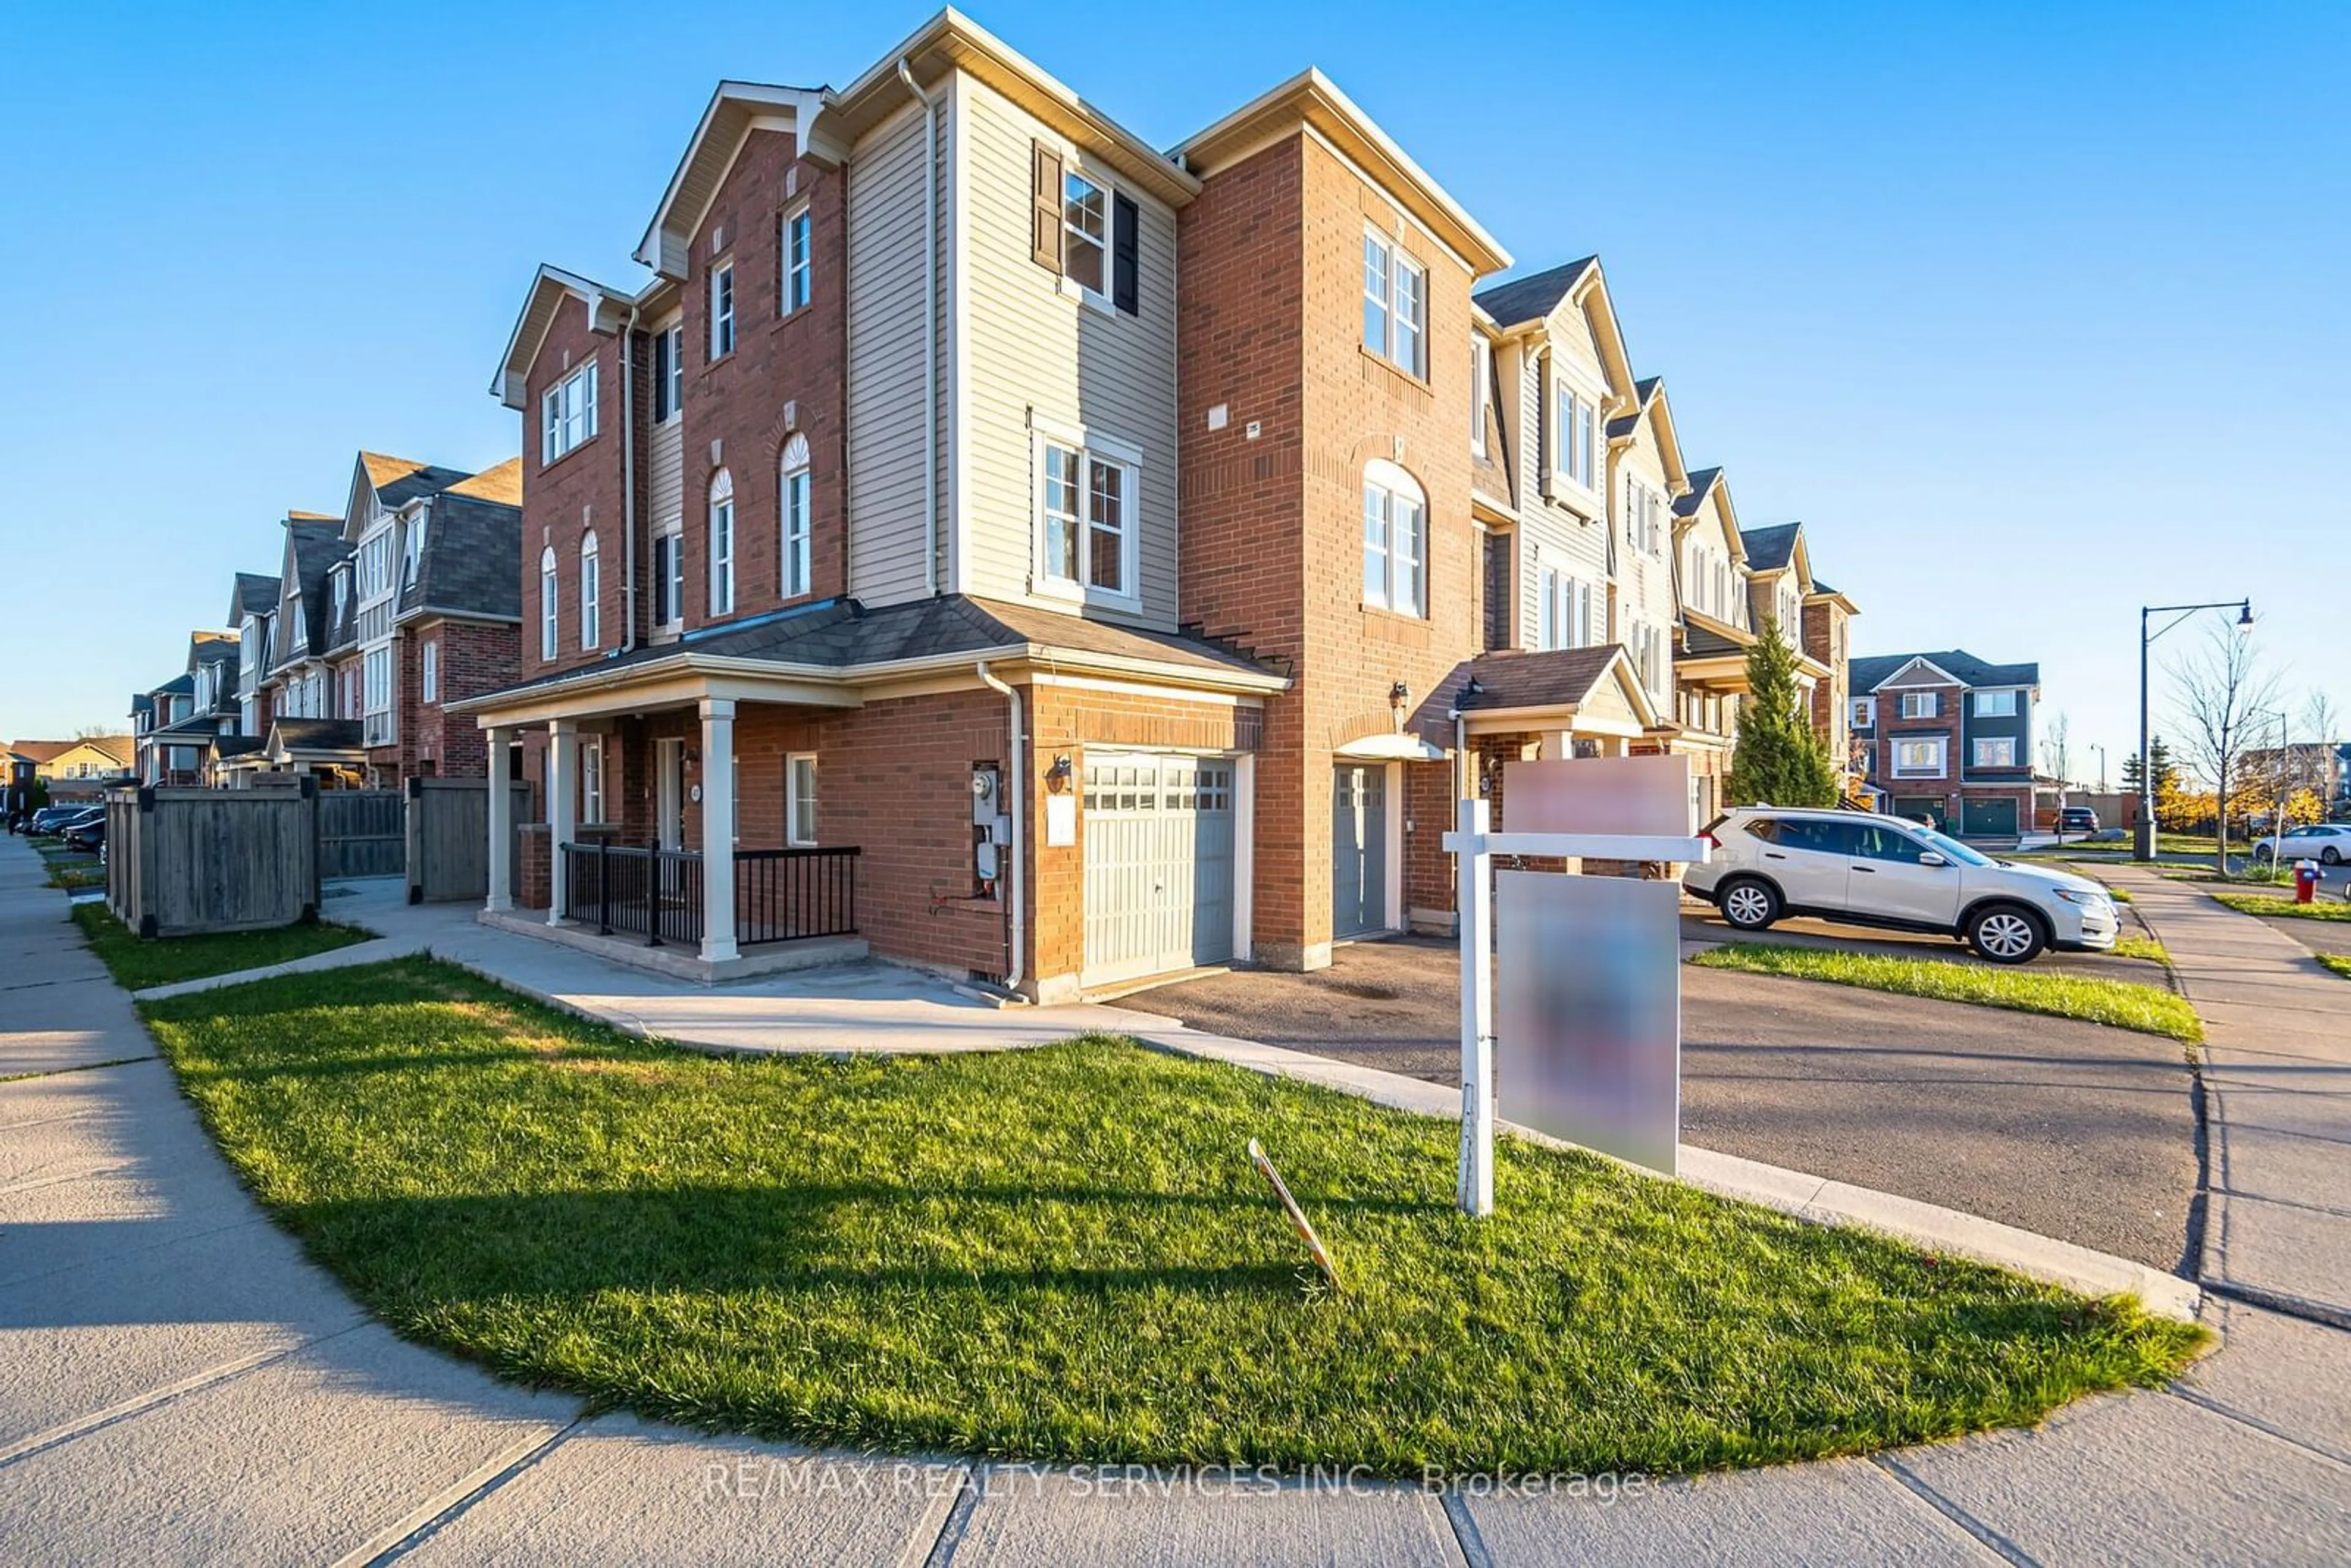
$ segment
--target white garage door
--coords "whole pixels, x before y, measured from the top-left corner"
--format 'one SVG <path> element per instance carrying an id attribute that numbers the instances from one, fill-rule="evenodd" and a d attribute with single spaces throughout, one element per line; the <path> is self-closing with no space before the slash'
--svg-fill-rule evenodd
<path id="1" fill-rule="evenodd" d="M 1233 954 L 1236 765 L 1228 758 L 1095 753 L 1087 757 L 1083 781 L 1085 954 L 1083 983 L 1097 986 L 1229 959 Z"/>

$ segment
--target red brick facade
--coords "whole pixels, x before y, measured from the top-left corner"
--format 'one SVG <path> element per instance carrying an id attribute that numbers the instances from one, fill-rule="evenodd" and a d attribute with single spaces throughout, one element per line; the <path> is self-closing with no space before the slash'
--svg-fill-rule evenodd
<path id="1" fill-rule="evenodd" d="M 1284 967 L 1321 967 L 1332 943 L 1332 751 L 1392 728 L 1391 691 L 1400 684 L 1414 706 L 1481 645 L 1483 553 L 1469 506 L 1471 464 L 1462 389 L 1468 380 L 1470 274 L 1403 219 L 1395 205 L 1315 141 L 1294 136 L 1212 176 L 1180 220 L 1178 340 L 1185 546 L 1181 566 L 1181 618 L 1293 666 L 1295 689 L 1268 702 L 1256 791 L 1255 947 L 1259 960 Z M 1428 498 L 1427 615 L 1406 617 L 1364 604 L 1363 531 L 1364 469 L 1374 458 L 1394 461 L 1417 480 Z M 1428 380 L 1405 373 L 1362 346 L 1364 245 L 1366 229 L 1395 237 L 1427 268 Z M 1405 908 L 1448 908 L 1451 891 L 1442 852 L 1427 847 L 1449 826 L 1450 770 L 1445 764 L 1406 764 Z M 1207 432 L 1207 410 L 1223 402 L 1230 413 L 1223 431 Z"/>

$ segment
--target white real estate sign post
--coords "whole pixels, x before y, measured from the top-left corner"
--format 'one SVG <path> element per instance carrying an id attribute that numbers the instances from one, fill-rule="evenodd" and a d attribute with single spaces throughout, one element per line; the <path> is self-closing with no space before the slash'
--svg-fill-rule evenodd
<path id="1" fill-rule="evenodd" d="M 1494 1130 L 1493 854 L 1692 863 L 1707 859 L 1707 842 L 1688 833 L 1688 763 L 1683 756 L 1512 764 L 1504 789 L 1526 831 L 1491 831 L 1489 801 L 1460 800 L 1457 831 L 1444 836 L 1443 848 L 1458 856 L 1461 936 L 1462 1119 L 1458 1202 L 1466 1213 L 1480 1217 L 1492 1211 Z M 1659 1103 L 1677 1124 L 1678 969 L 1662 971 L 1672 998 L 1670 1028 L 1660 1029 L 1657 964 L 1678 964 L 1677 920 L 1656 920 L 1656 909 L 1673 910 L 1670 884 L 1635 883 L 1616 897 L 1572 887 L 1547 904 L 1540 882 L 1514 891 L 1513 906 L 1538 914 L 1523 931 L 1515 930 L 1505 963 L 1541 967 L 1576 956 L 1544 952 L 1543 938 L 1579 935 L 1592 946 L 1573 967 L 1590 1016 L 1546 1019 L 1541 1039 L 1513 1057 L 1541 1064 L 1542 1081 L 1533 1101 L 1590 1106 L 1572 1123 L 1578 1141 L 1649 1165 L 1677 1145 L 1677 1126 L 1652 1126 Z M 1630 1104 L 1646 1114 L 1643 1124 L 1609 1131 L 1610 1117 Z M 1671 1085 L 1662 1096 L 1656 1092 L 1660 1061 Z M 1555 993 L 1537 985 L 1524 993 L 1540 999 Z M 1683 833 L 1646 831 L 1680 822 Z"/>

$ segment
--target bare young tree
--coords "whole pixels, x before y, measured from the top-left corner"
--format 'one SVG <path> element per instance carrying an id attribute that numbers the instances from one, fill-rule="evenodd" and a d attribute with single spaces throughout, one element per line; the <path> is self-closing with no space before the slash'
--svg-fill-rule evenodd
<path id="1" fill-rule="evenodd" d="M 2064 839 L 2062 810 L 2069 803 L 2070 778 L 2070 719 L 2065 712 L 2060 711 L 2047 724 L 2042 744 L 2044 768 L 2058 783 L 2060 813 L 2057 841 L 2062 844 Z"/>
<path id="2" fill-rule="evenodd" d="M 2182 655 L 2169 668 L 2180 693 L 2175 704 L 2184 734 L 2184 751 L 2190 765 L 2214 786 L 2216 804 L 2216 867 L 2225 875 L 2227 869 L 2229 809 L 2247 753 L 2258 744 L 2256 714 L 2278 707 L 2278 679 L 2262 669 L 2251 634 L 2233 628 L 2215 627 L 2201 651 Z"/>
<path id="3" fill-rule="evenodd" d="M 2335 748 L 2346 738 L 2340 731 L 2341 717 L 2325 690 L 2314 687 L 2307 695 L 2301 721 L 2303 736 L 2311 744 L 2304 778 L 2297 781 L 2316 791 L 2325 809 L 2333 808 L 2333 775 L 2331 760 Z"/>

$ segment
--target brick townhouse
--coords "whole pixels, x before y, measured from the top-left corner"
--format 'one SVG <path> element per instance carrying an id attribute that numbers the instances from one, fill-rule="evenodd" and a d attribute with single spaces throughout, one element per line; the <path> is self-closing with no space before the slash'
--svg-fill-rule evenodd
<path id="1" fill-rule="evenodd" d="M 256 743 L 224 771 L 226 782 L 247 787 L 271 774 L 308 774 L 329 783 L 395 789 L 411 777 L 480 777 L 487 760 L 479 727 L 448 716 L 446 703 L 511 684 L 517 674 L 520 613 L 514 567 L 520 551 L 520 459 L 513 459 L 477 474 L 362 451 L 343 515 L 288 514 L 280 578 L 237 573 L 234 601 L 246 644 L 260 650 L 238 692 L 244 732 Z"/>
<path id="2" fill-rule="evenodd" d="M 492 390 L 523 417 L 519 679 L 454 707 L 484 730 L 494 777 L 520 748 L 543 788 L 546 821 L 527 826 L 520 883 L 493 854 L 492 916 L 690 955 L 712 976 L 788 957 L 789 939 L 854 929 L 872 951 L 1048 998 L 1227 959 L 1315 968 L 1342 939 L 1451 922 L 1444 833 L 1461 793 L 1488 787 L 1477 757 L 1687 745 L 1675 680 L 1682 563 L 1729 515 L 1676 509 L 1691 492 L 1661 383 L 1633 378 L 1593 263 L 1498 313 L 1471 291 L 1511 259 L 1478 223 L 1320 72 L 1304 72 L 1163 154 L 956 12 L 944 12 L 842 89 L 721 83 L 692 134 L 636 255 L 653 277 L 632 288 L 547 266 L 533 277 Z"/>
<path id="3" fill-rule="evenodd" d="M 1960 650 L 1861 657 L 1851 661 L 1851 727 L 1871 785 L 1884 799 L 1885 808 L 1898 815 L 1927 819 L 1964 837 L 2010 841 L 2033 827 L 2038 788 L 2033 767 L 2033 712 L 2040 696 L 2038 664 L 1990 664 Z"/>

